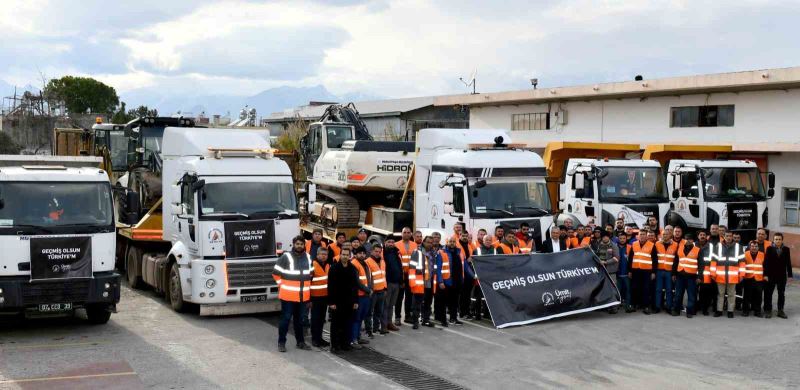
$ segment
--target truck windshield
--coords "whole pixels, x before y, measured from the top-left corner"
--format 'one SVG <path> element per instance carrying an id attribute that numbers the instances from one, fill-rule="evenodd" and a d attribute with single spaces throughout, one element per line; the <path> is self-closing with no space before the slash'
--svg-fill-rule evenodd
<path id="1" fill-rule="evenodd" d="M 0 182 L 0 230 L 7 228 L 21 228 L 44 229 L 64 227 L 94 227 L 113 228 L 113 218 L 111 188 L 107 182 Z"/>
<path id="2" fill-rule="evenodd" d="M 327 147 L 330 149 L 340 149 L 345 141 L 353 140 L 353 128 L 348 126 L 326 126 L 327 140 Z"/>
<path id="3" fill-rule="evenodd" d="M 142 128 L 141 132 L 142 136 L 142 145 L 144 148 L 145 152 L 143 156 L 143 161 L 149 161 L 153 153 L 159 153 L 160 155 L 161 149 L 164 130 L 164 127 L 154 127 L 152 128 Z"/>
<path id="4" fill-rule="evenodd" d="M 766 199 L 764 188 L 757 168 L 705 168 L 705 200 L 727 201 L 734 200 L 762 200 Z"/>
<path id="5" fill-rule="evenodd" d="M 608 174 L 599 180 L 599 200 L 603 202 L 624 204 L 633 203 L 659 203 L 668 201 L 665 190 L 664 179 L 661 168 L 657 167 L 603 167 L 602 170 Z"/>
<path id="6" fill-rule="evenodd" d="M 114 171 L 123 171 L 127 170 L 127 147 L 128 141 L 124 134 L 124 131 L 121 130 L 117 131 L 109 131 L 108 133 L 109 143 L 108 148 L 111 155 L 112 167 Z"/>
<path id="7" fill-rule="evenodd" d="M 201 215 L 242 214 L 250 218 L 256 214 L 266 214 L 266 217 L 275 217 L 279 214 L 297 215 L 296 199 L 293 184 L 289 183 L 265 182 L 227 182 L 225 183 L 207 183 L 200 192 L 200 207 Z"/>
<path id="8" fill-rule="evenodd" d="M 472 215 L 477 218 L 498 218 L 540 216 L 550 213 L 550 203 L 547 188 L 544 180 L 540 178 L 519 178 L 489 179 L 484 187 L 478 189 L 474 182 L 468 186 L 469 198 L 469 204 Z"/>

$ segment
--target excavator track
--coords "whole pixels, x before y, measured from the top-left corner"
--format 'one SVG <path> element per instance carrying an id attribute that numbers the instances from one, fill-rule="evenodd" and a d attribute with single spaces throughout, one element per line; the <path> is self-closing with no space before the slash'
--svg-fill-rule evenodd
<path id="1" fill-rule="evenodd" d="M 331 225 L 338 228 L 358 227 L 360 220 L 360 211 L 358 201 L 353 197 L 343 193 L 326 189 L 317 189 L 317 203 L 322 203 L 318 206 L 315 206 L 314 216 L 323 220 L 324 225 Z M 316 210 L 320 210 L 319 214 Z"/>

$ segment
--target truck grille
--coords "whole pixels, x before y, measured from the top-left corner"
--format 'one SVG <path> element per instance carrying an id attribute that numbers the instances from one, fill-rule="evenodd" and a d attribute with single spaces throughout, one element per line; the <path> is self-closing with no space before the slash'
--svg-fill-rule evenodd
<path id="1" fill-rule="evenodd" d="M 76 280 L 72 281 L 68 280 L 67 281 L 47 282 L 38 282 L 22 285 L 22 303 L 26 305 L 42 303 L 62 303 L 83 302 L 87 300 L 89 295 L 90 284 L 90 280 Z"/>
<path id="2" fill-rule="evenodd" d="M 276 285 L 272 274 L 276 262 L 263 263 L 265 262 L 251 262 L 231 263 L 227 263 L 228 285 L 229 288 L 241 288 L 271 285 Z"/>

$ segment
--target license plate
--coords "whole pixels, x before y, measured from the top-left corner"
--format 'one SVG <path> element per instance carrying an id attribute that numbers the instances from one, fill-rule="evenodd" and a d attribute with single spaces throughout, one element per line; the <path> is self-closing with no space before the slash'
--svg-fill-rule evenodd
<path id="1" fill-rule="evenodd" d="M 43 312 L 47 313 L 52 312 L 60 312 L 69 311 L 73 309 L 72 303 L 55 303 L 51 304 L 39 304 L 39 312 Z"/>
<path id="2" fill-rule="evenodd" d="M 242 303 L 253 302 L 266 302 L 268 298 L 268 295 L 255 295 L 251 296 L 243 296 L 240 298 Z"/>

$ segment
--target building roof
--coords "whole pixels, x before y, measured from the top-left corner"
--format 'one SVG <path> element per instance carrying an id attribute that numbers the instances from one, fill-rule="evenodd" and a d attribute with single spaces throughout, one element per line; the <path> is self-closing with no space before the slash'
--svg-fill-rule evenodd
<path id="1" fill-rule="evenodd" d="M 434 105 L 435 96 L 427 96 L 425 97 L 420 97 L 393 99 L 353 102 L 356 108 L 361 116 L 366 118 L 373 117 L 397 116 L 407 112 Z M 293 120 L 298 116 L 306 120 L 315 120 L 321 116 L 330 104 L 323 104 L 319 105 L 308 105 L 286 110 L 282 112 L 272 113 L 264 122 L 281 122 L 289 119 Z"/>
<path id="2" fill-rule="evenodd" d="M 623 98 L 629 98 L 727 92 L 751 91 L 800 88 L 800 67 L 790 67 L 715 74 L 674 77 L 648 80 L 605 83 L 586 85 L 535 89 L 466 95 L 439 96 L 434 101 L 434 106 L 450 106 L 455 105 L 484 106 L 578 100 L 589 100 Z"/>

